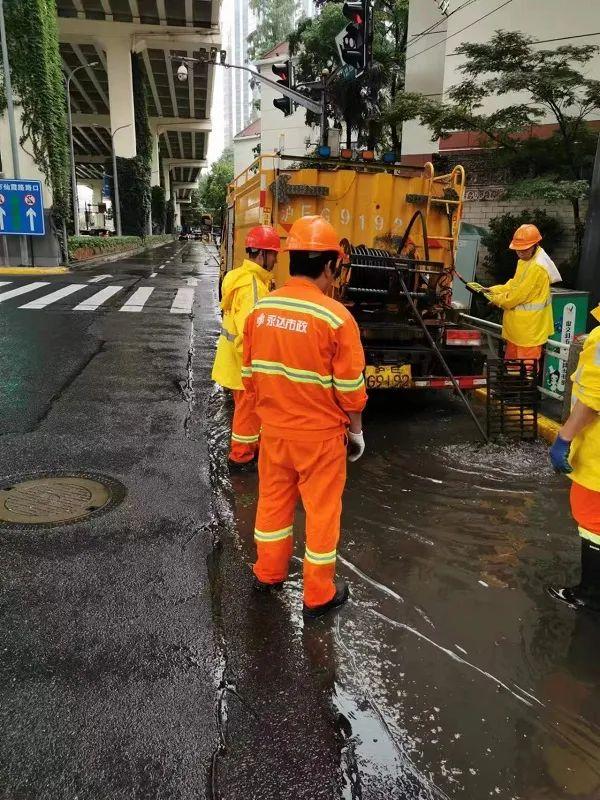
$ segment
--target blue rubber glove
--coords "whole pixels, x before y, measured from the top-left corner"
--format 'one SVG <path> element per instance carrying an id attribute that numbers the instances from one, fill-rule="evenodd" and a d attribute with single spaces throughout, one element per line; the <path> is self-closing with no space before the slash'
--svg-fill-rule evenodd
<path id="1" fill-rule="evenodd" d="M 568 460 L 571 446 L 571 442 L 565 441 L 559 434 L 549 451 L 551 461 L 553 466 L 556 471 L 563 474 L 567 474 L 573 471 Z"/>

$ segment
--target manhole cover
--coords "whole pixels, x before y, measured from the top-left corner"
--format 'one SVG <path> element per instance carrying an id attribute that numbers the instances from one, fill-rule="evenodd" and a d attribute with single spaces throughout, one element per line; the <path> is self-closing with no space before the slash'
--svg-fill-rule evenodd
<path id="1" fill-rule="evenodd" d="M 75 523 L 94 515 L 106 512 L 122 501 L 126 493 L 124 486 L 113 478 L 91 474 L 62 474 L 52 473 L 15 476 L 0 483 L 0 526 L 35 527 Z"/>

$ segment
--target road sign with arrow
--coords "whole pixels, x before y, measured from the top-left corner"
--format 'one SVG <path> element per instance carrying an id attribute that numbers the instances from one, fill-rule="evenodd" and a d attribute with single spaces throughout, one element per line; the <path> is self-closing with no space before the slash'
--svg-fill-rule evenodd
<path id="1" fill-rule="evenodd" d="M 0 179 L 0 234 L 13 235 L 44 236 L 45 232 L 42 186 L 40 181 L 24 179 Z"/>

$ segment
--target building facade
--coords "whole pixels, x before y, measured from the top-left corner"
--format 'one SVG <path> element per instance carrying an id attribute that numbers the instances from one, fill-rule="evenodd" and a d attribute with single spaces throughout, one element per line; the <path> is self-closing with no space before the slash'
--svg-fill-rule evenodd
<path id="1" fill-rule="evenodd" d="M 239 70 L 229 69 L 224 72 L 224 143 L 225 147 L 231 146 L 235 135 L 249 124 L 252 113 L 252 92 L 247 74 Z M 230 0 L 230 6 L 227 14 L 223 16 L 223 32 L 228 61 L 233 64 L 244 66 L 248 66 L 248 36 L 253 26 L 253 22 L 247 0 Z"/>

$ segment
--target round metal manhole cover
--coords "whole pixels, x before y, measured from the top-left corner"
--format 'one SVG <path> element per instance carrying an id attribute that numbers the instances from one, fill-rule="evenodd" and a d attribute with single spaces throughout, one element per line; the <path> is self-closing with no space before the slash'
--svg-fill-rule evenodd
<path id="1" fill-rule="evenodd" d="M 80 474 L 53 473 L 15 476 L 0 482 L 0 527 L 10 526 L 25 527 L 51 526 L 79 522 L 93 515 L 105 513 L 113 508 L 122 501 L 126 493 L 125 487 L 113 478 L 88 473 Z"/>

